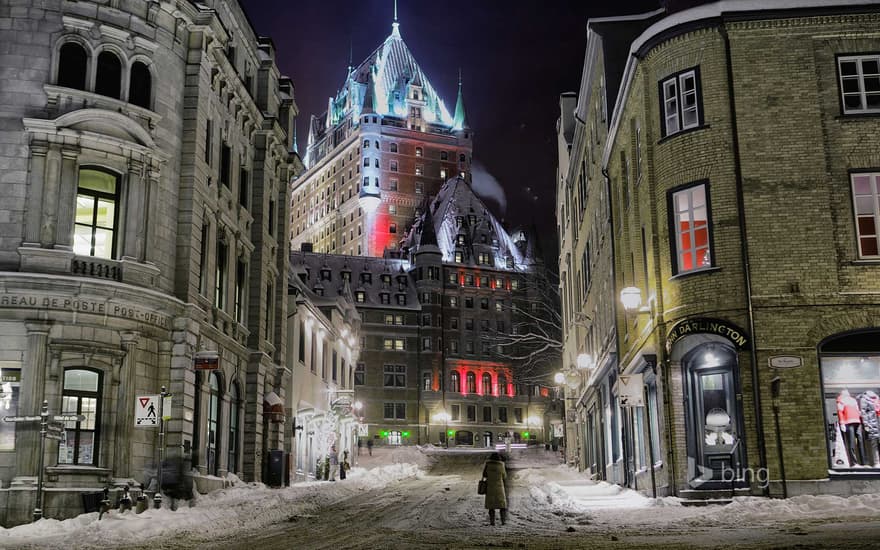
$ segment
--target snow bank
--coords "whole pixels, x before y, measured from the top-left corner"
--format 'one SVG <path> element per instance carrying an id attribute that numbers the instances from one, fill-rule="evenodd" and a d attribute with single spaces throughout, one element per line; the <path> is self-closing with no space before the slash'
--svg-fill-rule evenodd
<path id="1" fill-rule="evenodd" d="M 209 540 L 245 529 L 256 529 L 296 517 L 306 517 L 319 508 L 366 490 L 380 488 L 404 479 L 421 476 L 421 469 L 410 463 L 397 463 L 368 470 L 360 468 L 352 469 L 347 480 L 334 482 L 307 482 L 280 489 L 271 489 L 260 483 L 246 483 L 237 478 L 231 479 L 233 486 L 204 495 L 199 495 L 189 503 L 181 501 L 178 511 L 170 510 L 170 499 L 164 500 L 162 510 L 150 509 L 140 514 L 111 511 L 99 521 L 97 513 L 85 514 L 66 520 L 43 519 L 37 522 L 8 529 L 0 527 L 0 547 L 12 547 L 37 543 L 44 548 L 70 548 L 70 540 L 76 540 L 78 545 L 102 547 L 139 543 L 154 537 L 186 534 L 197 540 Z M 205 531 L 206 524 L 211 526 L 210 532 Z"/>

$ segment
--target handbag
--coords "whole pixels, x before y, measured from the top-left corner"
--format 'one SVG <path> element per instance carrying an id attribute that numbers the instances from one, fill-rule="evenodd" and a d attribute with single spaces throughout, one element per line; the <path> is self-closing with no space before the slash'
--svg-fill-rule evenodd
<path id="1" fill-rule="evenodd" d="M 487 481 L 484 477 L 484 479 L 482 479 L 478 482 L 478 486 L 477 493 L 480 495 L 485 495 L 487 490 Z"/>

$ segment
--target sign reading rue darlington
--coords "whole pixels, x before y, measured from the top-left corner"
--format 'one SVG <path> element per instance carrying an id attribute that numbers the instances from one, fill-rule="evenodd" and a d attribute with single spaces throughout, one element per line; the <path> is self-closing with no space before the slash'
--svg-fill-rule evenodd
<path id="1" fill-rule="evenodd" d="M 740 349 L 744 349 L 748 347 L 750 343 L 748 337 L 744 331 L 735 325 L 725 320 L 710 318 L 694 318 L 680 321 L 674 325 L 670 330 L 667 337 L 667 344 L 670 348 L 680 339 L 690 334 L 705 333 L 716 334 L 724 337 L 728 339 Z"/>

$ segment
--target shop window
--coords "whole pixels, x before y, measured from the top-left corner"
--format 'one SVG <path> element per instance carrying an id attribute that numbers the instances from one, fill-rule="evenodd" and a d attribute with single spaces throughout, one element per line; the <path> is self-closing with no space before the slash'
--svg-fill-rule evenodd
<path id="1" fill-rule="evenodd" d="M 108 172 L 91 168 L 81 168 L 79 172 L 74 235 L 74 252 L 79 255 L 92 256 L 108 259 L 115 258 L 116 237 L 118 226 L 118 202 L 119 182 L 117 176 Z"/>
<path id="2" fill-rule="evenodd" d="M 876 113 L 880 112 L 880 55 L 874 54 L 872 55 L 850 56 L 842 56 L 838 58 L 841 100 L 844 114 Z"/>
<path id="3" fill-rule="evenodd" d="M 677 190 L 670 194 L 670 234 L 675 235 L 672 244 L 675 260 L 674 269 L 675 273 L 685 273 L 708 268 L 712 266 L 712 253 L 711 248 L 709 195 L 707 184 L 702 183 Z"/>
<path id="4" fill-rule="evenodd" d="M 859 258 L 875 258 L 880 257 L 880 173 L 856 173 L 851 175 L 853 199 Z"/>
<path id="5" fill-rule="evenodd" d="M 228 446 L 227 467 L 228 471 L 233 472 L 239 471 L 239 448 L 238 441 L 240 428 L 241 406 L 240 391 L 237 383 L 232 383 L 230 387 L 229 399 L 230 403 L 229 425 L 228 436 Z"/>
<path id="6" fill-rule="evenodd" d="M 130 72 L 128 98 L 129 103 L 148 109 L 150 108 L 151 90 L 151 75 L 149 69 L 145 63 L 137 61 L 131 65 Z"/>
<path id="7" fill-rule="evenodd" d="M 0 416 L 15 416 L 19 414 L 19 404 L 21 373 L 21 369 L 2 368 L 0 371 Z M 18 423 L 10 422 L 0 422 L 0 451 L 11 451 L 15 450 L 15 428 Z"/>
<path id="8" fill-rule="evenodd" d="M 122 72 L 122 67 L 119 58 L 111 52 L 107 51 L 103 51 L 98 55 L 95 88 L 95 93 L 116 99 L 120 99 Z"/>
<path id="9" fill-rule="evenodd" d="M 826 341 L 820 348 L 820 359 L 828 450 L 832 470 L 845 470 L 871 468 L 880 469 L 880 331 L 874 330 L 839 336 Z"/>
<path id="10" fill-rule="evenodd" d="M 98 371 L 74 368 L 64 370 L 61 415 L 82 415 L 86 418 L 80 422 L 65 422 L 64 438 L 60 441 L 58 451 L 58 464 L 65 464 L 97 466 L 100 436 L 100 415 L 102 374 Z"/>
<path id="11" fill-rule="evenodd" d="M 87 72 L 88 56 L 84 48 L 78 44 L 73 42 L 69 42 L 60 47 L 57 80 L 58 87 L 60 86 L 82 90 L 86 90 L 86 76 Z"/>

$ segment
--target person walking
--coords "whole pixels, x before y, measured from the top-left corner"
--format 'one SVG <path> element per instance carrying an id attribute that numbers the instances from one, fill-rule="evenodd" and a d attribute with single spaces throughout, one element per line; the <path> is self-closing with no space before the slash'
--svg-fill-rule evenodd
<path id="1" fill-rule="evenodd" d="M 486 462 L 482 473 L 482 477 L 487 480 L 484 505 L 488 511 L 490 524 L 495 526 L 495 509 L 500 509 L 500 516 L 502 525 L 506 524 L 507 518 L 507 499 L 505 486 L 505 482 L 507 475 L 505 465 L 500 454 L 496 453 L 492 453 Z"/>
<path id="2" fill-rule="evenodd" d="M 350 468 L 350 464 L 348 459 L 349 451 L 345 450 L 343 453 L 343 459 L 339 469 L 340 480 L 344 480 L 347 476 L 347 472 Z"/>
<path id="3" fill-rule="evenodd" d="M 367 445 L 369 456 L 372 456 L 373 443 L 372 438 L 368 438 L 370 439 L 367 439 Z"/>
<path id="4" fill-rule="evenodd" d="M 330 451 L 328 454 L 330 472 L 329 473 L 329 481 L 336 481 L 336 477 L 339 467 L 339 462 L 337 450 L 335 445 L 331 445 Z"/>

